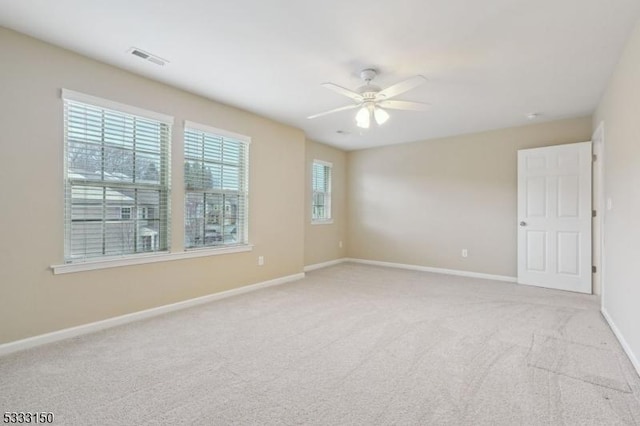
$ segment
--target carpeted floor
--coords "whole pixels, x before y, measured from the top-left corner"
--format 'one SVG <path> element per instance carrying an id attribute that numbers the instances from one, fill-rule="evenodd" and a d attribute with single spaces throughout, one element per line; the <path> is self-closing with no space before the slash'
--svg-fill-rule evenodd
<path id="1" fill-rule="evenodd" d="M 101 425 L 163 424 L 404 425 L 534 425 L 541 424 L 594 425 L 640 424 L 640 380 L 599 312 L 596 297 L 476 279 L 351 264 L 344 264 L 309 273 L 304 280 L 217 301 L 209 304 L 0 358 L 0 414 L 6 411 L 52 411 L 58 424 Z"/>

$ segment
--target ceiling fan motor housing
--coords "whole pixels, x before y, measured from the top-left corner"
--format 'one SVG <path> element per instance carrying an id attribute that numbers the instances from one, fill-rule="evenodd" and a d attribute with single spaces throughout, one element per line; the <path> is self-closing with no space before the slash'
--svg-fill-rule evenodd
<path id="1" fill-rule="evenodd" d="M 361 79 L 367 83 L 367 84 L 374 79 L 377 75 L 377 71 L 374 69 L 365 69 L 361 71 L 360 75 Z"/>
<path id="2" fill-rule="evenodd" d="M 365 82 L 365 85 L 358 88 L 358 92 L 362 95 L 365 100 L 371 100 L 375 99 L 377 93 L 381 91 L 381 88 L 375 85 L 372 85 L 371 82 L 377 75 L 377 71 L 374 69 L 363 69 L 360 74 L 361 79 Z"/>

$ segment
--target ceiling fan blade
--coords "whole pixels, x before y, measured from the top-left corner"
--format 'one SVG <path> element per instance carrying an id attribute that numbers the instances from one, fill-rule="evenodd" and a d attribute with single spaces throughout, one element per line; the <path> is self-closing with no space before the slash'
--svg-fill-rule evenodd
<path id="1" fill-rule="evenodd" d="M 384 108 L 400 110 L 423 111 L 428 110 L 431 105 L 426 103 L 422 103 L 409 101 L 391 100 L 383 101 L 378 103 L 379 106 Z"/>
<path id="2" fill-rule="evenodd" d="M 360 106 L 361 105 L 355 104 L 351 105 L 337 108 L 327 111 L 309 116 L 306 118 L 311 119 L 312 119 L 326 115 L 341 111 L 347 110 L 354 109 Z"/>
<path id="3" fill-rule="evenodd" d="M 424 76 L 418 75 L 408 79 L 391 86 L 379 92 L 377 96 L 380 99 L 389 99 L 412 89 L 424 83 L 428 80 Z"/>
<path id="4" fill-rule="evenodd" d="M 362 95 L 349 89 L 343 87 L 332 83 L 323 83 L 322 86 L 343 95 L 348 97 L 356 101 L 362 101 L 363 99 Z"/>

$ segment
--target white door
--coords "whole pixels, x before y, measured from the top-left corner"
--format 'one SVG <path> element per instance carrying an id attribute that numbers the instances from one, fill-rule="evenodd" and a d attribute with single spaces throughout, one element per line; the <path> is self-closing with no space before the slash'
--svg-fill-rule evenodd
<path id="1" fill-rule="evenodd" d="M 592 293 L 591 234 L 592 209 L 591 204 L 591 175 L 592 151 L 591 142 L 522 150 L 518 150 L 518 283 L 543 287 L 586 293 Z"/>

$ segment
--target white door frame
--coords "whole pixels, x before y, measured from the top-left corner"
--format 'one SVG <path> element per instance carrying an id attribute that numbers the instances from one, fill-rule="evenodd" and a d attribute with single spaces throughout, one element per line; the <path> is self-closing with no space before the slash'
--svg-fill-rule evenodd
<path id="1" fill-rule="evenodd" d="M 604 307 L 605 289 L 605 270 L 606 266 L 605 259 L 605 234 L 604 230 L 606 211 L 605 176 L 604 151 L 605 135 L 605 124 L 602 120 L 592 135 L 593 149 L 596 160 L 593 164 L 593 207 L 597 212 L 595 220 L 598 226 L 593 234 L 592 239 L 593 248 L 592 253 L 594 254 L 593 263 L 596 267 L 600 286 L 600 295 L 602 308 Z"/>

